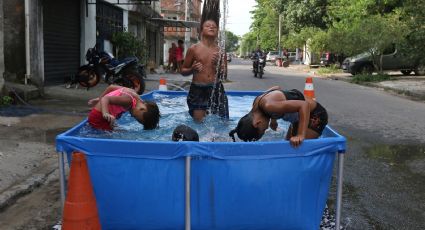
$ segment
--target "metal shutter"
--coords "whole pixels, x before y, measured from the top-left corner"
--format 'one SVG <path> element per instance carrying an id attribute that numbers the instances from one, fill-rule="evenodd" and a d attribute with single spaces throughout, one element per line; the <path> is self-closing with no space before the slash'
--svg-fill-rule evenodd
<path id="1" fill-rule="evenodd" d="M 44 70 L 45 84 L 63 83 L 65 77 L 75 73 L 80 65 L 80 0 L 43 0 L 43 15 L 44 37 Z"/>

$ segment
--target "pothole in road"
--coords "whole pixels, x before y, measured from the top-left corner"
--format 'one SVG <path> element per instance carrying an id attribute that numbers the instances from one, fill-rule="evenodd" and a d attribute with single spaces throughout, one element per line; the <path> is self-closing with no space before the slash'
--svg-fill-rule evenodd
<path id="1" fill-rule="evenodd" d="M 389 166 L 394 169 L 405 173 L 404 180 L 412 185 L 418 186 L 425 189 L 425 146 L 421 145 L 376 145 L 369 148 L 365 151 L 368 157 L 375 159 Z"/>
<path id="2" fill-rule="evenodd" d="M 376 145 L 366 149 L 366 153 L 369 157 L 386 162 L 387 163 L 392 166 L 401 166 L 405 165 L 409 161 L 416 160 L 425 159 L 425 146 L 417 145 Z"/>

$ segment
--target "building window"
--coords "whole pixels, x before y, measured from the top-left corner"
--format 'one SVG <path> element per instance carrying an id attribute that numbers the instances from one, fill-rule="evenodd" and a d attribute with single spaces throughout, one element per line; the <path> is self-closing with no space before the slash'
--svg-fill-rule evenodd
<path id="1" fill-rule="evenodd" d="M 98 1 L 96 5 L 96 22 L 97 36 L 103 39 L 110 40 L 112 39 L 112 35 L 117 32 L 123 32 L 123 11 L 120 9 L 112 5 L 102 1 Z"/>

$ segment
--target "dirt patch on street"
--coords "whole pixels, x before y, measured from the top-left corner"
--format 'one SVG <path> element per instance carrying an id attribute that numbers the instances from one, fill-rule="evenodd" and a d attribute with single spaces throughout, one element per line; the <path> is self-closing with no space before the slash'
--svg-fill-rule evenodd
<path id="1" fill-rule="evenodd" d="M 56 173 L 50 181 L 32 192 L 26 196 L 19 199 L 16 203 L 9 207 L 4 212 L 0 213 L 0 227 L 5 230 L 11 229 L 15 230 L 42 229 L 52 229 L 52 226 L 60 220 L 61 209 L 60 204 L 60 197 L 58 176 Z"/>
<path id="2" fill-rule="evenodd" d="M 83 120 L 85 116 L 78 114 L 74 115 L 70 114 L 34 113 L 22 116 L 0 116 L 0 196 L 6 194 L 13 194 L 13 198 L 7 200 L 0 212 L 0 223 L 1 229 L 50 229 L 60 219 L 60 192 L 57 172 L 51 175 L 52 170 L 58 167 L 58 155 L 55 148 L 55 140 L 56 136 L 74 126 Z M 50 174 L 49 178 L 39 179 L 38 177 L 42 177 Z M 15 192 L 21 188 L 27 188 L 20 192 Z M 13 108 L 12 115 L 17 108 Z M 37 177 L 33 180 L 27 178 Z M 35 180 L 38 182 L 30 183 Z"/>

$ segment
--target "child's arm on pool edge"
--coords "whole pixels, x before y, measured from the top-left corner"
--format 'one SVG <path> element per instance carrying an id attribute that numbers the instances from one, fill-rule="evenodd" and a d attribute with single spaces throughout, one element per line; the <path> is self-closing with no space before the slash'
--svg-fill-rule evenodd
<path id="1" fill-rule="evenodd" d="M 103 96 L 117 89 L 122 88 L 122 86 L 114 85 L 109 85 L 99 97 L 91 99 L 88 101 L 88 105 L 91 107 L 95 106 Z"/>

